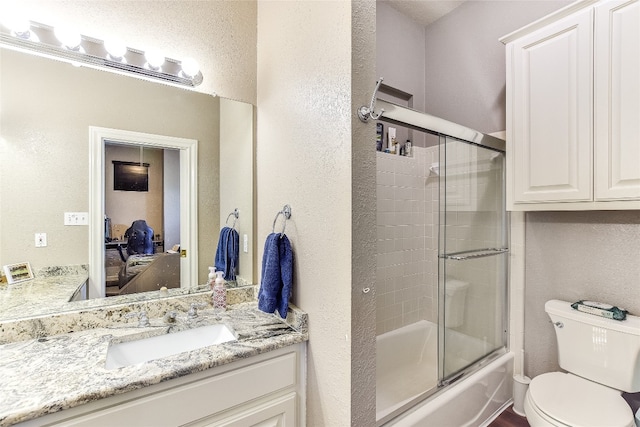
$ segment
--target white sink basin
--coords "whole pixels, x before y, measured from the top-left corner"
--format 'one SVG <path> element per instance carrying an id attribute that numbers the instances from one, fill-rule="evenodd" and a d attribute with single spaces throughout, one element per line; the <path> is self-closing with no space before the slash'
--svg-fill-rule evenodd
<path id="1" fill-rule="evenodd" d="M 149 361 L 222 343 L 237 340 L 230 328 L 222 324 L 216 324 L 142 339 L 134 341 L 113 344 L 108 348 L 106 362 L 106 369 L 113 369 Z"/>

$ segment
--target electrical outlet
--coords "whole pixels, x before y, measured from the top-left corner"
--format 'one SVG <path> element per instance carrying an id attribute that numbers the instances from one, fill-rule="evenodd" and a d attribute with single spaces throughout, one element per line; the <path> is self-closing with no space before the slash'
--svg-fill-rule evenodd
<path id="1" fill-rule="evenodd" d="M 46 247 L 47 245 L 47 237 L 46 233 L 35 233 L 35 246 L 38 247 Z"/>
<path id="2" fill-rule="evenodd" d="M 243 251 L 244 253 L 248 253 L 248 236 L 249 235 L 245 234 L 243 236 Z"/>
<path id="3" fill-rule="evenodd" d="M 64 212 L 64 225 L 70 226 L 88 225 L 88 212 Z"/>

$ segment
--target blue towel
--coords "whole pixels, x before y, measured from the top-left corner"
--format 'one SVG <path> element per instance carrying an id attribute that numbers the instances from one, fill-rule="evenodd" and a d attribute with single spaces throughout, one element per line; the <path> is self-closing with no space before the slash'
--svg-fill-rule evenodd
<path id="1" fill-rule="evenodd" d="M 262 270 L 260 288 L 258 298 L 258 308 L 263 311 L 269 313 L 273 313 L 276 309 L 282 318 L 286 318 L 292 287 L 293 261 L 293 254 L 289 240 L 286 235 L 278 233 L 272 233 L 266 239 L 262 263 Z"/>
<path id="2" fill-rule="evenodd" d="M 217 271 L 224 271 L 224 280 L 236 280 L 236 275 L 238 266 L 239 250 L 239 234 L 235 229 L 228 227 L 223 227 L 220 232 L 219 239 L 214 262 L 215 267 Z"/>

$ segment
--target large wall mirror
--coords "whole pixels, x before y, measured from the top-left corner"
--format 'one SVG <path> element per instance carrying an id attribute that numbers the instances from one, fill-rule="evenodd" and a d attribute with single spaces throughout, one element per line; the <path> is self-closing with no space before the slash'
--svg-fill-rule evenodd
<path id="1" fill-rule="evenodd" d="M 189 207 L 194 211 L 197 244 L 190 244 L 188 256 L 197 255 L 196 276 L 177 286 L 184 291 L 206 290 L 208 267 L 213 265 L 221 226 L 234 224 L 240 236 L 237 280 L 230 286 L 255 284 L 254 227 L 254 109 L 251 105 L 149 81 L 70 64 L 0 47 L 0 266 L 28 262 L 35 274 L 45 268 L 82 266 L 91 271 L 91 252 L 100 251 L 105 281 L 115 281 L 123 262 L 116 250 L 134 220 L 144 219 L 153 230 L 154 253 L 180 257 L 166 253 L 180 244 L 183 203 L 180 198 L 180 148 L 126 138 L 103 141 L 103 194 L 98 195 L 92 178 L 90 129 L 109 129 L 123 132 L 197 141 L 196 171 L 191 188 L 197 188 L 197 204 Z M 65 226 L 65 213 L 91 213 L 96 199 L 104 206 L 104 221 L 89 217 L 89 225 Z M 0 321 L 19 316 L 2 309 L 2 304 L 11 304 L 11 284 L 0 283 Z M 82 307 L 82 301 L 50 307 L 44 294 L 38 304 L 42 314 Z M 91 230 L 99 225 L 106 237 L 90 245 Z M 46 233 L 46 246 L 36 247 L 35 233 Z M 88 298 L 102 297 L 105 305 L 114 301 L 88 289 Z M 145 171 L 144 183 L 135 181 L 135 169 Z M 136 294 L 133 298 L 164 296 L 153 290 L 146 295 Z M 105 295 L 119 294 L 117 289 L 107 292 L 109 283 L 104 283 Z M 40 314 L 32 304 L 27 315 Z M 228 216 L 236 209 L 239 213 L 238 218 Z M 127 295 L 117 295 L 119 302 Z"/>

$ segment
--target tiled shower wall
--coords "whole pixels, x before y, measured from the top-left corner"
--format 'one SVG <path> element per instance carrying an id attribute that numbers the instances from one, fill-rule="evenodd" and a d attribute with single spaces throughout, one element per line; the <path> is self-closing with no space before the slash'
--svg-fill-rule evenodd
<path id="1" fill-rule="evenodd" d="M 377 152 L 377 234 L 376 323 L 377 335 L 424 319 L 437 322 L 437 274 L 438 214 L 438 178 L 433 174 L 429 175 L 429 167 L 438 161 L 438 146 L 425 148 L 414 147 L 413 157 L 407 157 Z"/>

